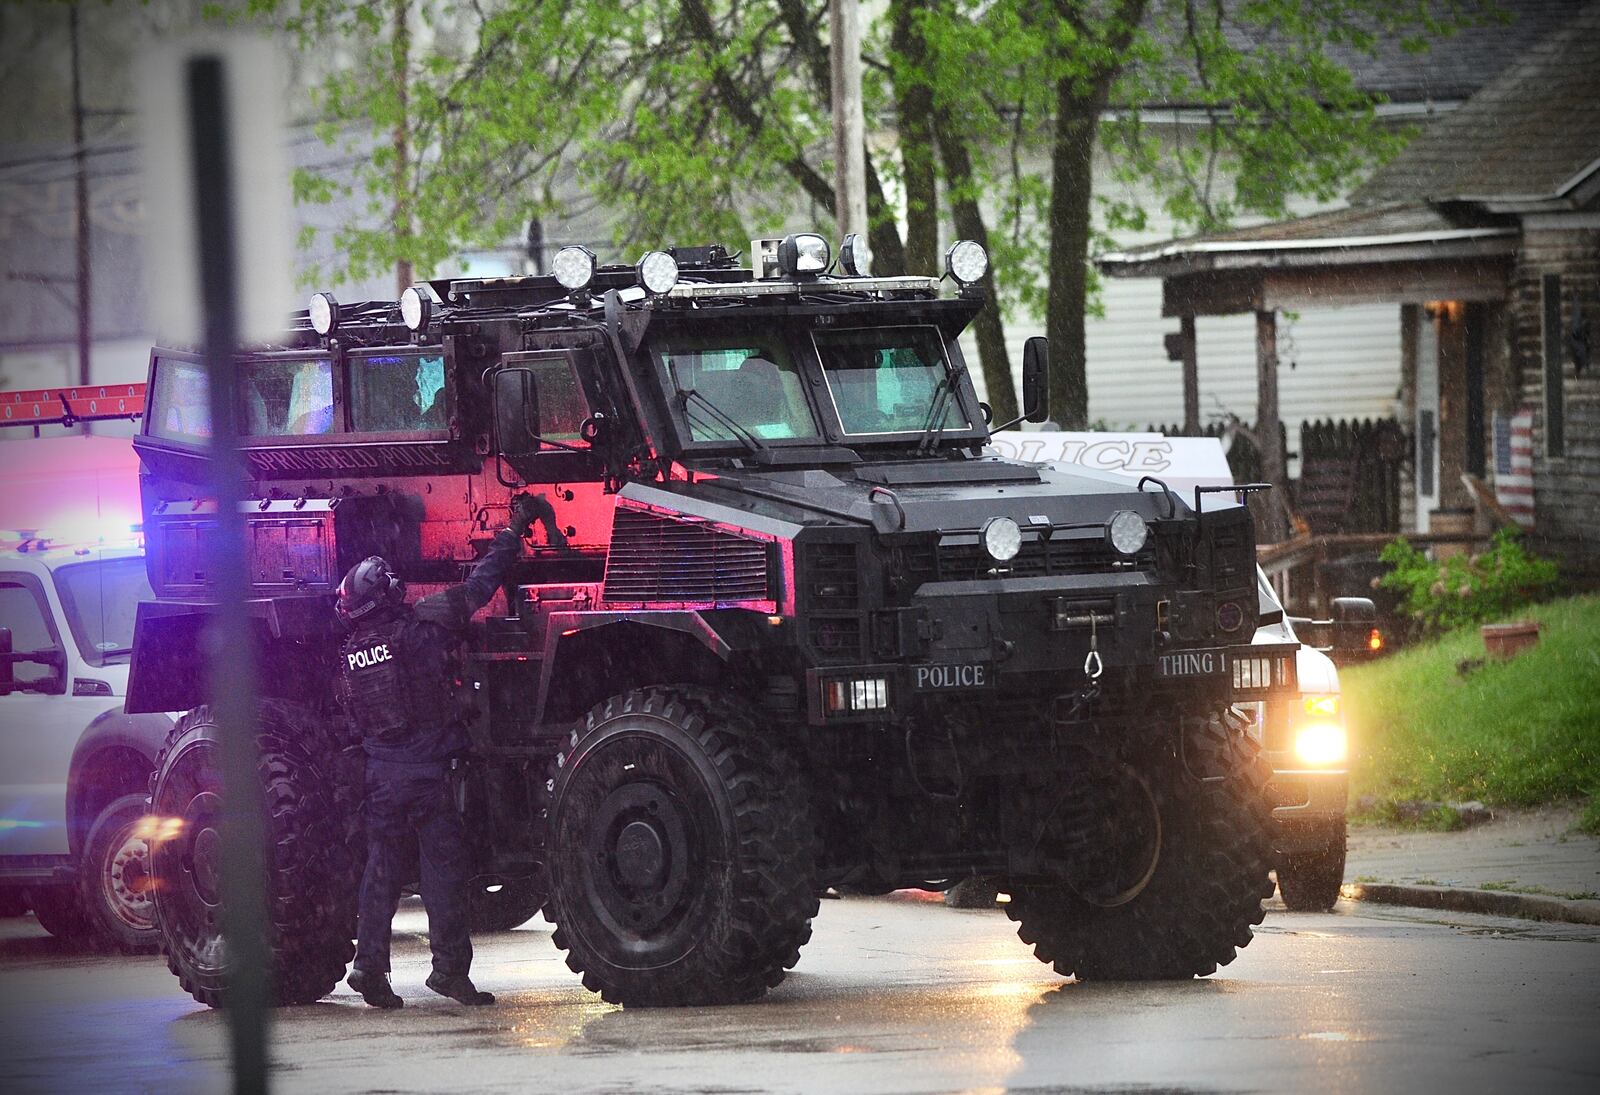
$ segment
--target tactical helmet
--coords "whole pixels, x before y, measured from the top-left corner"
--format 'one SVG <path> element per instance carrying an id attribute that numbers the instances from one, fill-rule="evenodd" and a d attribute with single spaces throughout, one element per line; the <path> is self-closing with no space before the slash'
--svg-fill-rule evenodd
<path id="1" fill-rule="evenodd" d="M 397 577 L 386 560 L 378 556 L 371 556 L 351 568 L 339 585 L 336 612 L 339 619 L 348 626 L 385 616 L 404 603 L 405 583 Z"/>

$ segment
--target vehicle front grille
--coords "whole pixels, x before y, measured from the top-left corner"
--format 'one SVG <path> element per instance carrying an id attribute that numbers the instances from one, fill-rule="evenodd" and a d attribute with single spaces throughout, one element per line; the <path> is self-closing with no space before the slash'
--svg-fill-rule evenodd
<path id="1" fill-rule="evenodd" d="M 1016 557 L 1005 564 L 996 564 L 978 542 L 942 542 L 936 554 L 939 580 L 950 581 L 1000 576 L 1011 577 L 1029 577 L 1105 573 L 1117 571 L 1148 571 L 1156 569 L 1156 555 L 1152 542 L 1132 557 L 1122 556 L 1109 547 L 1102 538 L 1091 538 L 1039 540 L 1025 541 Z"/>
<path id="2" fill-rule="evenodd" d="M 603 590 L 604 599 L 615 602 L 719 602 L 769 600 L 769 547 L 766 543 L 702 521 L 619 507 L 615 512 Z"/>

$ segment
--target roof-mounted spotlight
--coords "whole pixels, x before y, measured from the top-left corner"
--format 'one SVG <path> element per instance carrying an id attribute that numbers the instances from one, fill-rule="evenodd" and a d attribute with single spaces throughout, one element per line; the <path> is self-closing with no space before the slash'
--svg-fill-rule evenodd
<path id="1" fill-rule="evenodd" d="M 786 276 L 801 278 L 815 278 L 828 268 L 831 258 L 831 249 L 826 239 L 814 232 L 787 235 L 778 246 L 778 261 L 781 272 Z"/>
<path id="2" fill-rule="evenodd" d="M 672 254 L 662 251 L 647 251 L 636 264 L 636 272 L 639 284 L 651 295 L 663 295 L 669 292 L 677 283 L 679 276 L 679 264 Z"/>
<path id="3" fill-rule="evenodd" d="M 568 291 L 577 291 L 586 288 L 593 281 L 597 267 L 595 252 L 582 245 L 570 245 L 559 249 L 552 263 L 552 271 L 558 283 Z"/>
<path id="4" fill-rule="evenodd" d="M 840 262 L 846 274 L 853 277 L 863 277 L 870 276 L 873 256 L 866 235 L 859 233 L 850 233 L 845 236 L 841 247 Z"/>
<path id="5" fill-rule="evenodd" d="M 961 240 L 953 244 L 947 252 L 945 265 L 947 274 L 963 286 L 969 286 L 981 280 L 988 268 L 988 257 L 984 248 L 973 240 Z"/>
<path id="6" fill-rule="evenodd" d="M 311 297 L 308 304 L 308 316 L 314 331 L 321 336 L 328 336 L 336 330 L 340 319 L 339 306 L 333 295 L 327 292 L 318 292 Z"/>
<path id="7" fill-rule="evenodd" d="M 431 287 L 419 284 L 410 286 L 401 293 L 399 304 L 401 316 L 406 327 L 415 333 L 426 329 L 431 321 L 434 301 Z"/>

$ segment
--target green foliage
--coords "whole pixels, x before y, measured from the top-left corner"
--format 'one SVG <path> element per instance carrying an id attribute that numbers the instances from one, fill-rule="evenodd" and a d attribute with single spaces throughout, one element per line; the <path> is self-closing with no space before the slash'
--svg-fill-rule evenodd
<path id="1" fill-rule="evenodd" d="M 1480 800 L 1491 805 L 1531 806 L 1591 796 L 1584 824 L 1600 822 L 1595 793 L 1600 790 L 1600 597 L 1588 595 L 1524 607 L 1517 612 L 1542 624 L 1540 643 L 1509 662 L 1489 662 L 1463 678 L 1455 667 L 1464 660 L 1483 657 L 1482 640 L 1475 626 L 1458 628 L 1434 640 L 1368 664 L 1341 670 L 1341 686 L 1356 759 L 1352 772 L 1352 797 L 1374 796 L 1382 803 L 1418 799 L 1434 801 Z"/>
<path id="2" fill-rule="evenodd" d="M 1379 581 L 1383 587 L 1403 594 L 1402 609 L 1432 633 L 1468 624 L 1486 622 L 1523 605 L 1553 596 L 1560 587 L 1556 563 L 1531 555 L 1524 547 L 1519 530 L 1507 528 L 1495 534 L 1490 550 L 1474 556 L 1459 555 L 1435 562 L 1401 538 L 1384 547 L 1380 558 L 1394 568 Z"/>
<path id="3" fill-rule="evenodd" d="M 620 258 L 661 243 L 716 240 L 740 250 L 750 237 L 804 221 L 823 227 L 833 214 L 826 0 L 571 0 L 246 0 L 247 13 L 299 36 L 309 66 L 322 66 L 315 98 L 324 138 L 343 147 L 369 200 L 364 217 L 335 229 L 335 245 L 356 277 L 408 260 L 426 273 L 462 249 L 519 238 L 532 217 L 560 223 L 599 209 Z M 894 210 L 904 183 L 905 127 L 895 118 L 897 84 L 926 87 L 948 138 L 962 143 L 974 169 L 970 180 L 943 179 L 943 200 L 982 198 L 1002 305 L 1010 315 L 1061 307 L 1049 281 L 1051 247 L 1057 239 L 1084 240 L 1072 270 L 1113 241 L 1086 223 L 1064 235 L 1052 173 L 1036 166 L 1057 156 L 1073 112 L 1089 117 L 1091 140 L 1105 107 L 1117 108 L 1100 136 L 1128 184 L 1099 202 L 1110 233 L 1142 224 L 1151 193 L 1181 225 L 1211 229 L 1243 213 L 1281 213 L 1293 194 L 1332 197 L 1362 168 L 1400 143 L 1340 61 L 1397 34 L 1416 46 L 1479 10 L 1471 0 L 1337 0 L 1220 0 L 1201 9 L 1189 0 L 1118 0 L 1096 5 L 1030 0 L 891 0 L 866 10 L 864 91 L 869 147 L 875 251 L 886 264 L 901 241 Z M 1196 104 L 1204 128 L 1157 126 L 1169 102 Z M 924 48 L 914 61 L 896 48 L 895 16 L 909 17 Z M 296 179 L 299 201 L 326 202 L 338 193 L 327 177 Z M 1077 306 L 1094 309 L 1094 270 L 1088 269 L 1088 297 Z"/>

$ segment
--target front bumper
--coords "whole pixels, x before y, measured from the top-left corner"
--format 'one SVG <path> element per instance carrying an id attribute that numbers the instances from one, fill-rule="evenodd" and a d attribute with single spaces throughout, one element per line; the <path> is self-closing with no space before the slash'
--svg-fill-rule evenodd
<path id="1" fill-rule="evenodd" d="M 1274 845 L 1279 855 L 1296 855 L 1319 851 L 1341 837 L 1340 828 L 1346 815 L 1349 779 L 1347 770 L 1309 770 L 1295 767 L 1292 755 L 1269 752 L 1265 755 L 1274 772 L 1266 787 L 1268 798 L 1273 803 Z"/>

